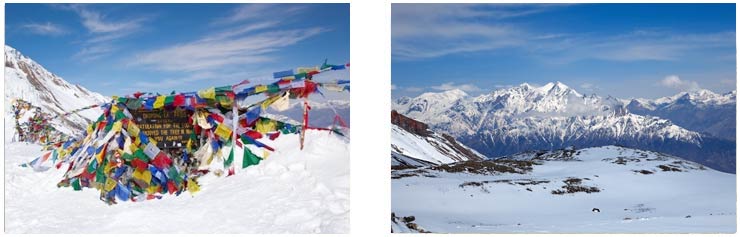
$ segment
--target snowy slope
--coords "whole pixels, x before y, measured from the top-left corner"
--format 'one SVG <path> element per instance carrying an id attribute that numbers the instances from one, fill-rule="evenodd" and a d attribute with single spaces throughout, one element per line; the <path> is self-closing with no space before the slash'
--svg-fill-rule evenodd
<path id="1" fill-rule="evenodd" d="M 433 130 L 449 133 L 463 143 L 489 157 L 508 155 L 535 149 L 558 149 L 568 146 L 587 147 L 609 145 L 623 145 L 645 150 L 653 150 L 681 156 L 727 172 L 735 172 L 735 151 L 734 142 L 702 135 L 698 132 L 685 129 L 664 118 L 630 113 L 625 107 L 622 100 L 616 98 L 582 94 L 562 83 L 556 82 L 539 87 L 535 87 L 525 83 L 519 86 L 495 91 L 475 97 L 471 97 L 455 91 L 423 94 L 415 98 L 404 97 L 394 101 L 393 106 L 400 113 L 428 124 Z"/>
<path id="2" fill-rule="evenodd" d="M 392 125 L 391 150 L 393 158 L 392 165 L 400 165 L 401 160 L 405 160 L 409 158 L 414 158 L 411 160 L 421 160 L 436 164 L 452 163 L 452 162 L 469 160 L 472 158 L 468 155 L 457 151 L 454 147 L 454 145 L 440 134 L 434 133 L 428 136 L 422 136 L 408 132 L 396 125 Z M 475 159 L 482 159 L 484 156 L 458 143 L 462 147 L 466 148 L 476 156 Z"/>
<path id="3" fill-rule="evenodd" d="M 479 153 L 458 142 L 449 135 L 439 133 L 429 130 L 427 125 L 394 112 L 391 113 L 392 128 L 391 137 L 391 152 L 392 166 L 398 168 L 403 168 L 441 164 L 470 160 L 483 160 L 485 157 Z"/>
<path id="4" fill-rule="evenodd" d="M 177 196 L 167 195 L 160 200 L 152 200 L 138 203 L 124 202 L 109 206 L 98 200 L 99 192 L 93 189 L 74 191 L 70 188 L 57 188 L 55 184 L 61 180 L 64 170 L 52 169 L 46 172 L 34 172 L 29 168 L 23 168 L 18 166 L 41 154 L 39 146 L 16 143 L 6 144 L 5 159 L 5 231 L 9 233 L 65 233 L 70 234 L 93 233 L 347 233 L 349 228 L 349 141 L 336 135 L 312 130 L 306 133 L 306 150 L 298 150 L 298 135 L 282 135 L 274 141 L 267 139 L 260 140 L 277 150 L 258 165 L 237 170 L 235 176 L 221 177 L 205 176 L 199 179 L 201 191 L 192 196 L 188 193 Z"/>
<path id="5" fill-rule="evenodd" d="M 5 101 L 6 111 L 10 110 L 10 101 L 14 99 L 21 99 L 28 102 L 49 114 L 55 115 L 67 112 L 87 106 L 107 102 L 107 98 L 97 93 L 92 92 L 81 86 L 71 84 L 60 77 L 48 71 L 44 67 L 15 49 L 5 45 Z M 97 109 L 90 109 L 56 119 L 52 123 L 56 129 L 70 135 L 74 134 L 85 128 L 89 122 L 97 119 L 101 111 Z"/>
<path id="6" fill-rule="evenodd" d="M 605 146 L 578 150 L 522 154 L 514 156 L 520 161 L 508 161 L 504 160 L 476 162 L 466 162 L 425 168 L 393 171 L 392 190 L 392 212 L 399 218 L 413 216 L 415 227 L 431 232 L 478 233 L 734 233 L 736 229 L 736 176 L 712 170 L 695 163 L 663 154 L 613 146 Z M 592 191 L 568 193 L 568 190 Z M 411 231 L 408 227 L 393 231 Z M 469 171 L 460 173 L 466 166 Z M 591 212 L 596 207 L 600 212 Z"/>

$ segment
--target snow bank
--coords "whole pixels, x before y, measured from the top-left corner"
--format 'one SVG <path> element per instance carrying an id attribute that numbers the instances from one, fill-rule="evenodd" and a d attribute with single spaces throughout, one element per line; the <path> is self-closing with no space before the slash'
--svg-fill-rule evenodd
<path id="1" fill-rule="evenodd" d="M 226 177 L 205 176 L 199 179 L 201 191 L 192 196 L 187 193 L 176 196 L 165 195 L 162 199 L 135 203 L 125 202 L 109 206 L 95 198 L 100 192 L 91 188 L 77 191 L 67 188 L 57 188 L 56 184 L 64 174 L 64 170 L 51 169 L 46 172 L 34 172 L 29 168 L 18 167 L 22 163 L 27 162 L 41 154 L 39 146 L 20 143 L 6 143 L 5 158 L 5 232 L 10 233 L 59 233 L 72 234 L 95 233 L 346 233 L 349 229 L 349 141 L 336 135 L 321 131 L 308 131 L 306 135 L 306 149 L 300 152 L 298 134 L 282 135 L 274 141 L 265 138 L 262 142 L 274 147 L 276 151 L 258 165 L 238 170 L 234 176 Z"/>

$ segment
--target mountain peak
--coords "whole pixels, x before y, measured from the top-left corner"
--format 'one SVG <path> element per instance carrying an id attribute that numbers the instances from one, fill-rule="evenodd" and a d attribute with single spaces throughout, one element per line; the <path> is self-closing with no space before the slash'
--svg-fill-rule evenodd
<path id="1" fill-rule="evenodd" d="M 88 90 L 81 86 L 72 84 L 60 77 L 50 72 L 41 65 L 12 47 L 5 45 L 5 96 L 6 102 L 13 99 L 20 99 L 30 103 L 34 106 L 42 108 L 43 112 L 54 115 L 68 112 L 82 107 L 104 103 L 109 99 L 97 93 Z M 89 122 L 98 118 L 100 111 L 95 109 L 81 111 L 50 122 L 54 128 L 65 134 L 71 135 L 83 130 Z"/>
<path id="2" fill-rule="evenodd" d="M 564 91 L 570 89 L 570 87 L 559 81 L 555 81 L 557 82 L 550 82 L 539 88 L 537 88 L 541 91 L 546 92 L 550 92 L 552 91 L 557 92 Z"/>
<path id="3" fill-rule="evenodd" d="M 525 82 L 525 83 L 520 84 L 519 88 L 520 87 L 526 89 L 530 89 L 535 88 L 529 84 Z"/>

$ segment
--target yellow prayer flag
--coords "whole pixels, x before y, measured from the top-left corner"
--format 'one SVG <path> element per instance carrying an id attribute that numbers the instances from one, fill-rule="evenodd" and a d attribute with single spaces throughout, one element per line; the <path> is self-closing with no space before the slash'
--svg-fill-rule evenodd
<path id="1" fill-rule="evenodd" d="M 276 101 L 281 98 L 280 95 L 275 95 L 265 100 L 261 105 L 263 111 L 267 109 L 268 105 L 269 106 Z"/>
<path id="2" fill-rule="evenodd" d="M 205 99 L 215 99 L 215 87 L 212 87 L 207 89 L 198 91 L 198 96 Z"/>
<path id="3" fill-rule="evenodd" d="M 223 124 L 219 124 L 215 132 L 215 134 L 224 139 L 226 139 L 230 138 L 232 130 L 222 123 Z"/>
<path id="4" fill-rule="evenodd" d="M 263 120 L 261 119 L 257 121 L 255 129 L 256 130 L 259 132 L 264 134 L 265 133 L 271 132 L 276 130 L 276 122 L 272 120 Z"/>
<path id="5" fill-rule="evenodd" d="M 120 132 L 122 128 L 122 123 L 120 120 L 115 122 L 114 123 L 112 127 L 112 131 L 116 132 Z"/>
<path id="6" fill-rule="evenodd" d="M 101 164 L 104 157 L 103 157 L 105 153 L 106 152 L 101 152 L 97 154 L 96 153 L 95 157 L 97 161 L 97 164 Z M 104 149 L 106 149 L 105 146 Z"/>
<path id="7" fill-rule="evenodd" d="M 186 150 L 188 153 L 192 153 L 192 140 L 194 139 L 188 139 L 187 145 L 186 146 Z"/>
<path id="8" fill-rule="evenodd" d="M 137 170 L 133 172 L 133 177 L 136 179 L 141 180 L 148 184 L 151 182 L 151 178 L 152 178 L 151 172 L 147 169 L 143 171 L 139 171 Z"/>
<path id="9" fill-rule="evenodd" d="M 199 191 L 200 189 L 198 184 L 191 178 L 190 179 L 189 177 L 187 187 L 188 185 L 188 190 L 191 194 L 191 195 Z"/>
<path id="10" fill-rule="evenodd" d="M 153 194 L 157 193 L 159 186 L 157 185 L 151 185 L 146 189 L 148 194 Z"/>
<path id="11" fill-rule="evenodd" d="M 266 89 L 268 89 L 266 85 L 259 85 L 255 87 L 255 93 L 260 93 L 266 91 L 268 90 Z"/>
<path id="12" fill-rule="evenodd" d="M 127 127 L 127 131 L 130 136 L 138 138 L 139 136 L 140 128 L 139 130 L 138 126 L 131 122 L 129 122 Z M 138 140 L 140 139 L 136 139 L 137 144 L 138 142 Z"/>
<path id="13" fill-rule="evenodd" d="M 162 96 L 157 96 L 157 97 L 153 105 L 154 110 L 155 109 L 162 108 L 164 105 L 164 103 L 166 96 L 160 95 Z"/>
<path id="14" fill-rule="evenodd" d="M 314 71 L 320 71 L 318 66 L 314 67 L 300 67 L 296 70 L 298 74 L 304 73 L 308 73 Z"/>
<path id="15" fill-rule="evenodd" d="M 113 179 L 111 178 L 107 178 L 104 187 L 104 191 L 108 192 L 112 190 L 116 187 L 117 182 Z"/>

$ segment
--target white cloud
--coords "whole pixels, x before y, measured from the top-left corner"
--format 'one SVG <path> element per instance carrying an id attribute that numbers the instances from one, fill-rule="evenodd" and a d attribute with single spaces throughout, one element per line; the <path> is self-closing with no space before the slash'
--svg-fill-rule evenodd
<path id="1" fill-rule="evenodd" d="M 397 88 L 398 87 L 394 84 L 391 84 L 391 90 L 396 90 Z"/>
<path id="2" fill-rule="evenodd" d="M 100 12 L 90 9 L 88 5 L 74 4 L 57 6 L 61 9 L 74 11 L 80 17 L 81 23 L 89 33 L 89 37 L 85 41 L 81 50 L 74 56 L 85 62 L 95 60 L 103 57 L 115 52 L 118 48 L 113 46 L 113 42 L 139 31 L 144 27 L 144 23 L 150 19 L 146 17 L 142 17 L 116 20 L 112 20 Z"/>
<path id="3" fill-rule="evenodd" d="M 274 19 L 278 18 L 287 19 L 298 13 L 303 11 L 306 7 L 302 5 L 278 4 L 263 4 L 243 4 L 236 8 L 227 16 L 219 18 L 212 22 L 214 24 L 224 24 L 233 23 L 251 20 L 269 19 L 270 18 Z"/>
<path id="4" fill-rule="evenodd" d="M 715 32 L 691 34 L 644 29 L 610 35 L 583 33 L 544 31 L 511 19 L 523 17 L 548 11 L 569 5 L 561 4 L 552 5 L 526 4 L 394 4 L 392 11 L 392 53 L 395 60 L 415 60 L 439 57 L 452 54 L 479 52 L 503 49 L 520 49 L 520 54 L 542 59 L 549 63 L 564 64 L 582 60 L 631 61 L 673 61 L 683 59 L 694 50 L 723 47 L 735 49 L 735 32 Z"/>
<path id="5" fill-rule="evenodd" d="M 483 24 L 478 22 L 483 19 L 506 19 L 526 16 L 539 13 L 554 8 L 555 5 L 544 5 L 524 4 L 520 5 L 496 4 L 394 4 L 392 11 L 392 52 L 395 59 L 415 59 L 432 58 L 452 54 L 491 50 L 523 44 L 529 36 L 517 26 L 503 22 Z"/>
<path id="6" fill-rule="evenodd" d="M 220 67 L 252 64 L 273 61 L 277 59 L 272 53 L 327 31 L 327 29 L 316 27 L 297 29 L 285 29 L 277 30 L 289 16 L 279 14 L 284 12 L 296 14 L 305 7 L 298 5 L 290 5 L 286 7 L 270 4 L 248 4 L 240 6 L 228 16 L 216 19 L 216 25 L 229 27 L 220 31 L 193 41 L 181 43 L 137 54 L 131 61 L 130 65 L 143 66 L 165 71 L 195 71 L 212 70 Z M 240 22 L 250 20 L 246 23 Z"/>
<path id="7" fill-rule="evenodd" d="M 179 44 L 138 54 L 130 65 L 137 65 L 148 66 L 159 70 L 172 71 L 192 71 L 216 68 L 222 66 L 266 62 L 275 60 L 271 53 L 326 31 L 321 28 L 307 28 L 309 29 L 275 31 L 251 35 L 231 37 L 220 39 L 206 38 L 191 42 Z"/>
<path id="8" fill-rule="evenodd" d="M 579 35 L 575 34 L 555 40 L 539 41 L 528 44 L 531 53 L 537 56 L 546 58 L 549 63 L 564 64 L 578 61 L 595 59 L 609 61 L 674 61 L 686 59 L 686 55 L 695 50 L 717 48 L 734 48 L 735 42 L 735 32 L 721 32 L 698 34 L 682 34 L 671 32 L 637 30 L 632 32 L 609 36 L 600 36 L 584 34 Z"/>
<path id="9" fill-rule="evenodd" d="M 701 89 L 697 82 L 693 81 L 683 80 L 678 77 L 680 76 L 674 75 L 669 75 L 659 82 L 662 86 L 666 87 L 680 91 L 695 91 Z"/>
<path id="10" fill-rule="evenodd" d="M 101 13 L 97 12 L 81 7 L 75 7 L 76 11 L 79 15 L 81 17 L 83 26 L 91 32 L 96 33 L 126 32 L 130 32 L 139 29 L 144 18 L 140 18 L 127 20 L 117 21 L 107 21 Z"/>
<path id="11" fill-rule="evenodd" d="M 423 88 L 417 87 L 406 87 L 403 89 L 407 92 L 419 92 L 423 91 Z"/>
<path id="12" fill-rule="evenodd" d="M 45 22 L 47 23 L 30 23 L 21 25 L 21 27 L 26 29 L 35 34 L 41 35 L 56 36 L 63 35 L 68 33 L 66 29 L 59 25 L 54 24 L 50 22 Z"/>
<path id="13" fill-rule="evenodd" d="M 431 88 L 435 90 L 444 91 L 450 90 L 457 89 L 467 92 L 474 92 L 481 91 L 482 89 L 472 84 L 456 84 L 452 82 L 447 82 L 449 83 L 444 83 L 440 85 L 436 86 L 432 86 Z"/>
<path id="14" fill-rule="evenodd" d="M 736 83 L 736 79 L 722 79 L 721 81 L 720 79 L 720 84 L 721 84 L 734 87 Z"/>
<path id="15" fill-rule="evenodd" d="M 580 89 L 581 88 L 587 91 L 593 91 L 598 90 L 601 88 L 591 83 L 584 83 L 580 85 Z"/>
<path id="16" fill-rule="evenodd" d="M 83 48 L 77 53 L 73 57 L 79 59 L 83 62 L 87 62 L 95 60 L 107 55 L 113 52 L 118 48 L 109 44 L 94 44 L 96 45 L 91 45 Z"/>

